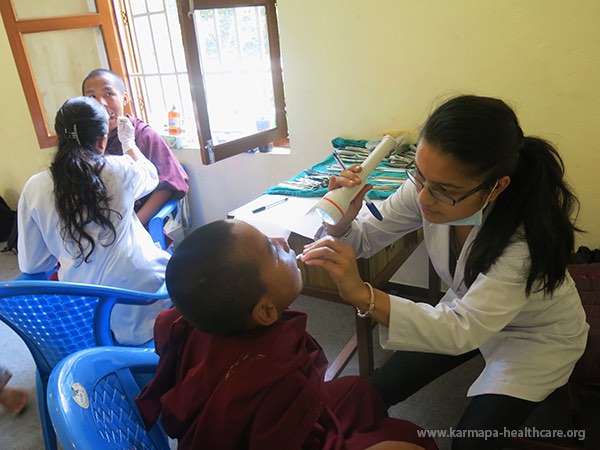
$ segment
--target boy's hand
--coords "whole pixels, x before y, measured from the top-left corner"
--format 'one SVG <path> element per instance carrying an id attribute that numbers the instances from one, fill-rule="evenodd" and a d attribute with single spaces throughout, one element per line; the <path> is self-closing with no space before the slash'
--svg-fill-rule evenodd
<path id="1" fill-rule="evenodd" d="M 125 116 L 119 116 L 117 119 L 117 130 L 118 138 L 122 146 L 123 152 L 126 152 L 132 148 L 136 146 L 135 141 L 135 130 L 133 125 L 129 119 Z"/>

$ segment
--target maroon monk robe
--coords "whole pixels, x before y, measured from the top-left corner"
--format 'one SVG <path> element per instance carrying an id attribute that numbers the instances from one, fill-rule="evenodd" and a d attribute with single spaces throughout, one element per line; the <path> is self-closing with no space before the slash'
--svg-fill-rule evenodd
<path id="1" fill-rule="evenodd" d="M 215 448 L 220 450 L 261 449 L 362 449 L 385 440 L 401 440 L 416 443 L 428 449 L 437 449 L 432 439 L 417 437 L 417 427 L 412 423 L 388 417 L 384 404 L 367 379 L 359 377 L 344 377 L 325 384 L 323 378 L 327 362 L 321 347 L 305 330 L 306 316 L 302 312 L 286 311 L 281 321 L 267 328 L 245 332 L 231 337 L 221 337 L 205 333 L 190 326 L 174 308 L 159 314 L 155 326 L 155 344 L 160 360 L 155 378 L 145 387 L 136 402 L 147 425 L 151 426 L 159 418 L 166 432 L 179 441 L 179 449 Z"/>
<path id="2" fill-rule="evenodd" d="M 171 190 L 175 199 L 182 199 L 189 190 L 187 175 L 174 155 L 161 136 L 151 127 L 139 119 L 128 116 L 135 128 L 135 140 L 136 144 L 142 153 L 156 166 L 159 178 L 159 182 L 157 189 Z M 106 154 L 119 155 L 123 154 L 122 147 L 117 134 L 117 130 L 115 129 L 109 132 L 106 150 Z"/>

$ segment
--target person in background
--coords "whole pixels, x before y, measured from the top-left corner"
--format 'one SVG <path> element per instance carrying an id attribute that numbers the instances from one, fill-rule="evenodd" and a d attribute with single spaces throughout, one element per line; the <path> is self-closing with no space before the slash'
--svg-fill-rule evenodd
<path id="1" fill-rule="evenodd" d="M 487 364 L 467 392 L 471 399 L 457 427 L 452 449 L 500 449 L 509 435 L 506 430 L 517 430 L 538 404 L 559 387 L 567 383 L 575 365 L 584 352 L 589 326 L 575 285 L 566 268 L 574 248 L 576 198 L 564 180 L 564 165 L 556 149 L 546 140 L 524 135 L 513 110 L 500 99 L 467 95 L 448 100 L 433 112 L 421 131 L 414 161 L 406 167 L 407 181 L 380 206 L 383 222 L 357 215 L 367 184 L 339 223 L 325 226 L 328 235 L 304 249 L 303 263 L 325 268 L 338 286 L 340 297 L 380 324 L 380 341 L 384 348 L 398 350 L 372 376 L 372 382 L 389 406 L 404 400 L 436 378 L 481 353 Z M 371 287 L 361 279 L 356 264 L 356 257 L 369 257 L 406 234 L 422 227 L 425 245 L 433 267 L 449 289 L 437 305 L 414 302 Z M 360 184 L 358 165 L 330 180 L 330 189 Z"/>
<path id="2" fill-rule="evenodd" d="M 135 143 L 141 151 L 157 168 L 159 179 L 159 183 L 156 189 L 138 201 L 136 205 L 136 212 L 144 226 L 160 209 L 171 198 L 180 199 L 185 196 L 189 188 L 187 175 L 174 155 L 161 136 L 150 126 L 137 118 L 127 116 L 135 128 Z M 93 97 L 105 107 L 109 115 L 109 132 L 106 147 L 106 154 L 115 155 L 123 154 L 123 149 L 117 134 L 117 118 L 124 115 L 124 106 L 128 104 L 130 100 L 124 81 L 118 74 L 106 69 L 95 69 L 86 76 L 82 84 L 82 92 L 84 96 Z"/>
<path id="3" fill-rule="evenodd" d="M 109 115 L 103 105 L 89 97 L 78 97 L 66 101 L 56 113 L 55 130 L 58 137 L 58 148 L 49 169 L 32 176 L 25 185 L 18 204 L 18 261 L 21 272 L 32 273 L 51 271 L 59 262 L 58 279 L 62 281 L 119 287 L 154 293 L 164 282 L 164 273 L 170 254 L 155 246 L 134 211 L 134 201 L 153 191 L 158 183 L 157 170 L 136 146 L 133 125 L 127 117 L 119 117 L 117 135 L 125 152 L 122 156 L 104 155 L 109 127 Z M 154 320 L 158 312 L 170 306 L 170 300 L 161 300 L 149 306 L 116 305 L 111 316 L 111 328 L 118 343 L 137 345 L 151 340 Z"/>
<path id="4" fill-rule="evenodd" d="M 205 225 L 191 233 L 175 250 L 166 270 L 167 288 L 176 308 L 159 314 L 155 327 L 155 347 L 160 359 L 155 377 L 142 391 L 136 402 L 148 427 L 159 420 L 168 435 L 178 440 L 178 449 L 218 448 L 222 450 L 259 449 L 412 449 L 437 449 L 433 439 L 417 434 L 425 431 L 410 422 L 388 417 L 383 402 L 366 378 L 350 376 L 324 382 L 327 361 L 320 346 L 306 331 L 306 314 L 287 309 L 302 291 L 302 280 L 295 254 L 283 238 L 268 238 L 250 224 L 234 220 L 222 220 Z"/>
<path id="5" fill-rule="evenodd" d="M 0 404 L 6 411 L 14 416 L 20 415 L 25 409 L 29 401 L 29 395 L 25 390 L 8 387 L 6 386 L 12 375 L 7 369 L 0 365 Z"/>

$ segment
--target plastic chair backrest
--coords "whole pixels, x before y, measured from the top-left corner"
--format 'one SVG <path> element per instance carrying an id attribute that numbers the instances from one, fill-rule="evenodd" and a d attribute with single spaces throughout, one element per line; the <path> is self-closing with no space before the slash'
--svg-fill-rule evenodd
<path id="1" fill-rule="evenodd" d="M 67 357 L 54 368 L 49 380 L 47 401 L 51 419 L 60 442 L 63 448 L 77 448 L 169 449 L 168 439 L 160 425 L 155 425 L 150 431 L 146 430 L 134 400 L 147 380 L 154 374 L 159 357 L 150 349 L 144 349 L 121 347 L 97 347 L 77 352 Z"/>
<path id="2" fill-rule="evenodd" d="M 152 238 L 153 242 L 161 248 L 161 249 L 169 251 L 166 241 L 164 227 L 165 229 L 165 219 L 170 215 L 176 216 L 181 201 L 184 199 L 179 200 L 171 198 L 162 206 L 148 222 L 147 227 L 148 231 Z M 185 166 L 181 164 L 183 170 L 187 174 Z"/>
<path id="3" fill-rule="evenodd" d="M 152 238 L 153 242 L 163 250 L 167 250 L 164 228 L 165 220 L 168 216 L 176 211 L 180 201 L 172 198 L 165 203 L 161 208 L 148 222 L 147 229 Z"/>
<path id="4" fill-rule="evenodd" d="M 169 297 L 165 286 L 155 293 L 147 293 L 111 287 L 52 281 L 28 280 L 0 282 L 0 320 L 4 322 L 20 336 L 32 354 L 37 370 L 37 389 L 38 405 L 46 449 L 56 449 L 56 440 L 53 429 L 49 422 L 47 407 L 45 400 L 48 379 L 54 366 L 65 357 L 79 350 L 92 347 L 117 345 L 112 336 L 110 328 L 110 315 L 115 303 L 147 305 Z"/>

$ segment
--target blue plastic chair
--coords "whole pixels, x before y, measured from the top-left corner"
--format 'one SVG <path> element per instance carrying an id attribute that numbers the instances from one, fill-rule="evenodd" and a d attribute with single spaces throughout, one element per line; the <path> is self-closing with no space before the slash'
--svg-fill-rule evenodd
<path id="1" fill-rule="evenodd" d="M 152 238 L 154 243 L 164 250 L 171 252 L 173 250 L 167 248 L 164 231 L 166 220 L 169 215 L 176 216 L 183 200 L 178 200 L 171 197 L 148 222 L 147 229 Z M 185 166 L 181 164 L 182 169 L 187 173 Z M 192 225 L 189 223 L 184 226 L 187 228 Z"/>
<path id="2" fill-rule="evenodd" d="M 171 214 L 175 214 L 179 205 L 179 200 L 174 199 L 172 198 L 165 203 L 161 208 L 148 222 L 147 227 L 148 231 L 152 238 L 154 243 L 164 250 L 168 250 L 167 247 L 164 233 L 165 219 Z"/>
<path id="3" fill-rule="evenodd" d="M 155 293 L 147 293 L 111 287 L 53 281 L 27 280 L 0 282 L 0 320 L 4 322 L 20 336 L 32 354 L 37 370 L 36 380 L 38 405 L 45 445 L 48 450 L 57 449 L 56 436 L 50 422 L 46 401 L 46 394 L 48 379 L 53 368 L 65 357 L 79 350 L 99 346 L 113 346 L 119 344 L 114 340 L 110 327 L 110 315 L 115 304 L 148 305 L 162 299 L 168 298 L 168 293 L 164 285 Z M 154 345 L 152 341 L 144 346 Z"/>
<path id="4" fill-rule="evenodd" d="M 63 360 L 55 367 L 49 379 L 47 400 L 50 416 L 60 442 L 63 448 L 94 449 L 169 449 L 168 437 L 158 423 L 150 431 L 146 430 L 134 400 L 142 388 L 155 372 L 159 357 L 150 349 L 143 349 L 123 347 L 97 347 L 76 352 Z"/>

